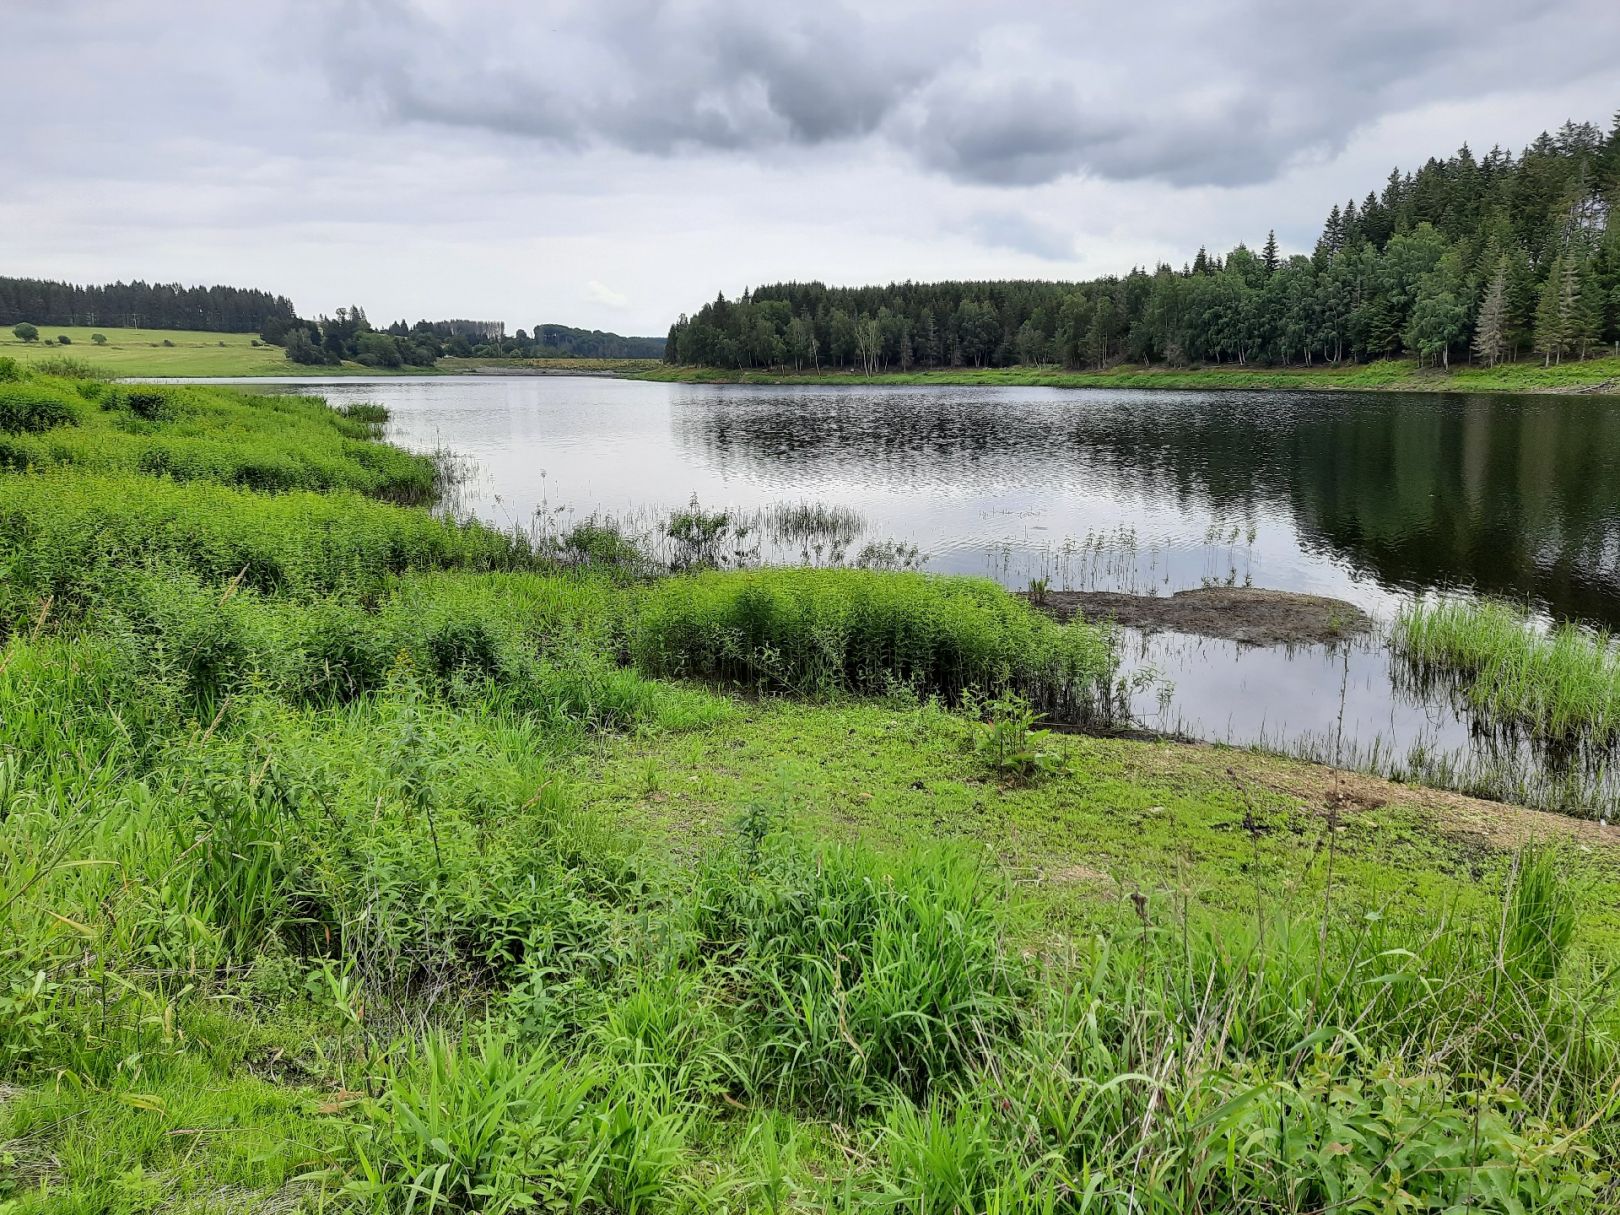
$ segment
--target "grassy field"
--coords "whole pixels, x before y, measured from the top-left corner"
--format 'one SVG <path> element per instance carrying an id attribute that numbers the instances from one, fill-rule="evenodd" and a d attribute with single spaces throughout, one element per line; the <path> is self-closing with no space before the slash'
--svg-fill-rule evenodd
<path id="1" fill-rule="evenodd" d="M 379 375 L 391 372 L 348 363 L 337 367 L 305 368 L 288 362 L 280 348 L 259 343 L 256 335 L 177 330 L 43 326 L 38 340 L 27 344 L 16 339 L 8 326 L 0 328 L 0 357 L 11 357 L 26 365 L 67 358 L 103 373 L 123 377 L 177 377 L 317 375 L 327 377 L 352 374 Z M 99 346 L 91 339 L 98 332 L 108 340 Z M 62 346 L 56 339 L 60 334 L 69 337 L 70 345 Z"/>
<path id="2" fill-rule="evenodd" d="M 251 1210 L 391 1213 L 818 1211 L 1182 1213 L 1368 1211 L 1603 1212 L 1620 1200 L 1620 847 L 1603 826 L 1216 748 L 1111 736 L 1116 655 L 1106 630 L 1054 622 L 982 580 L 838 569 L 661 573 L 596 524 L 537 542 L 431 516 L 434 464 L 375 442 L 379 414 L 193 386 L 138 390 L 17 373 L 0 386 L 0 437 L 24 454 L 0 473 L 0 1204 L 5 1215 L 137 1215 Z M 1092 732 L 1046 733 L 1033 708 Z"/>
<path id="3" fill-rule="evenodd" d="M 882 373 L 870 377 L 843 371 L 804 374 L 662 366 L 637 374 L 637 378 L 696 383 L 722 383 L 954 385 L 1195 389 L 1292 389 L 1451 392 L 1620 392 L 1620 359 L 1611 357 L 1544 367 L 1535 359 L 1490 369 L 1460 365 L 1448 372 L 1431 368 L 1418 368 L 1414 360 L 1385 360 L 1373 363 L 1310 368 L 1222 367 L 1187 369 L 1121 366 L 1105 371 L 1071 371 L 1053 367 L 951 369 Z"/>

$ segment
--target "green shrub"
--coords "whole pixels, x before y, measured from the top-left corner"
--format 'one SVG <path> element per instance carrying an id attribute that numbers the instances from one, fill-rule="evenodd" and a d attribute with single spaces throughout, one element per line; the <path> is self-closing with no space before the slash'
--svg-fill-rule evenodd
<path id="1" fill-rule="evenodd" d="M 79 412 L 72 399 L 65 392 L 40 383 L 23 381 L 0 383 L 0 431 L 13 434 L 40 432 L 63 426 L 76 425 L 79 420 Z"/>

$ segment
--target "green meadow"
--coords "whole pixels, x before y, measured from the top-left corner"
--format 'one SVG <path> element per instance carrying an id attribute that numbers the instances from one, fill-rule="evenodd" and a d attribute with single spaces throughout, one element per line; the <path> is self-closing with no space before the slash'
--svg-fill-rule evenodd
<path id="1" fill-rule="evenodd" d="M 537 540 L 435 515 L 439 463 L 380 443 L 377 407 L 336 412 L 317 399 L 55 377 L 0 360 L 0 1210 L 5 1215 L 236 1211 L 417 1213 L 815 1211 L 1188 1213 L 1368 1211 L 1605 1212 L 1620 1202 L 1620 852 L 1601 825 L 1241 752 L 1122 734 L 1115 638 L 1103 627 L 1057 623 L 984 580 L 844 569 L 704 570 L 701 526 L 672 518 L 673 573 L 597 523 Z"/>
<path id="2" fill-rule="evenodd" d="M 282 348 L 260 342 L 255 334 L 49 325 L 40 327 L 38 340 L 25 343 L 14 336 L 10 326 L 0 327 L 0 357 L 11 357 L 25 366 L 44 364 L 48 367 L 65 359 L 81 365 L 87 373 L 123 377 L 277 376 L 312 372 L 287 361 Z M 319 369 L 319 374 L 389 374 L 354 364 Z M 93 341 L 97 333 L 106 339 L 103 344 Z M 69 339 L 68 345 L 58 342 L 61 335 Z"/>

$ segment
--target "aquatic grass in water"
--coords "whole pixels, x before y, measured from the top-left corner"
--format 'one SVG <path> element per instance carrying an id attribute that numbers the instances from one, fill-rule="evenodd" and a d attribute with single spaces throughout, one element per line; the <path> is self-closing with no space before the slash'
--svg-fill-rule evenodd
<path id="1" fill-rule="evenodd" d="M 1527 614 L 1502 602 L 1420 604 L 1399 614 L 1393 640 L 1398 651 L 1422 673 L 1453 681 L 1471 709 L 1492 724 L 1523 728 L 1540 739 L 1607 746 L 1620 739 L 1620 654 L 1609 634 L 1592 632 L 1570 623 L 1560 623 L 1547 632 L 1536 630 Z"/>

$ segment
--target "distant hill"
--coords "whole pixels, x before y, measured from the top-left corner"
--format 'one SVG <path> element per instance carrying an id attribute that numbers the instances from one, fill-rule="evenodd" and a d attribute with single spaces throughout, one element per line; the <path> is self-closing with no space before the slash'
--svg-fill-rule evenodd
<path id="1" fill-rule="evenodd" d="M 538 357 L 565 357 L 623 359 L 645 358 L 661 359 L 664 355 L 667 338 L 627 336 L 596 330 L 588 330 L 557 324 L 536 325 L 530 338 Z"/>

